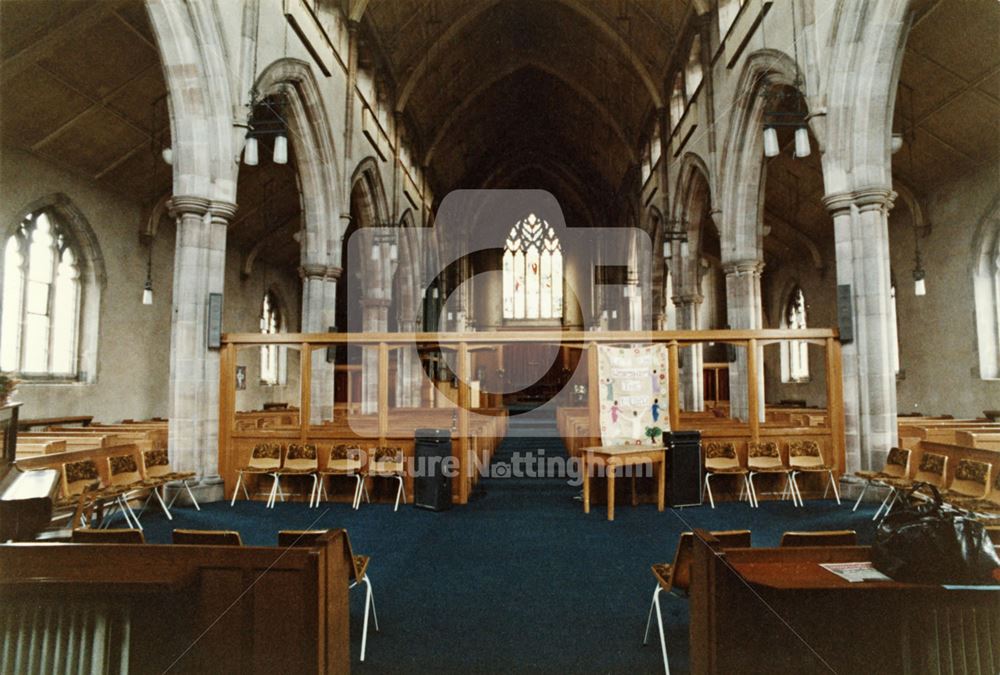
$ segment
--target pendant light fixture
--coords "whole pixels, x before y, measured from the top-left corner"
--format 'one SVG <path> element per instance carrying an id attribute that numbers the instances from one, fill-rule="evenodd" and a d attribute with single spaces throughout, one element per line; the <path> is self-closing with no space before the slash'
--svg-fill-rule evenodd
<path id="1" fill-rule="evenodd" d="M 249 166 L 258 166 L 260 157 L 259 144 L 262 138 L 273 137 L 274 141 L 271 155 L 273 163 L 282 165 L 288 163 L 288 128 L 285 112 L 287 105 L 286 95 L 282 92 L 262 98 L 256 86 L 252 86 L 249 92 L 248 110 L 246 123 L 242 126 L 246 127 L 245 143 L 243 151 L 243 163 Z M 255 78 L 257 73 L 257 56 L 259 40 L 259 18 L 258 16 L 255 36 L 253 60 L 253 71 Z"/>
<path id="2" fill-rule="evenodd" d="M 792 7 L 793 47 L 795 70 L 795 77 L 790 87 L 768 88 L 764 90 L 765 108 L 763 115 L 763 144 L 765 157 L 772 158 L 780 155 L 780 146 L 776 127 L 794 127 L 794 156 L 801 159 L 811 155 L 811 146 L 807 124 L 808 114 L 802 105 L 804 85 L 799 72 L 797 22 L 794 1 Z"/>
<path id="3" fill-rule="evenodd" d="M 147 264 L 147 273 L 142 296 L 142 304 L 148 306 L 153 304 L 153 288 L 151 271 L 152 261 L 152 251 L 153 237 L 148 235 L 147 244 L 148 251 Z"/>
<path id="4" fill-rule="evenodd" d="M 687 228 L 688 224 L 687 221 L 679 221 L 675 219 L 670 219 L 667 223 L 670 229 L 665 230 L 664 235 L 664 245 L 663 254 L 665 259 L 672 259 L 672 242 L 677 241 L 680 245 L 680 253 L 681 257 L 686 259 L 689 255 L 689 249 Z M 672 229 L 675 226 L 679 226 L 677 230 Z"/>

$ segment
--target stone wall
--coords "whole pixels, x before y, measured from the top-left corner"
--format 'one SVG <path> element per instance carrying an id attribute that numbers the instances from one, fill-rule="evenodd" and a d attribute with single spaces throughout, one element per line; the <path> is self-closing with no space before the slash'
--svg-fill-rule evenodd
<path id="1" fill-rule="evenodd" d="M 87 414 L 104 421 L 167 415 L 172 280 L 176 230 L 168 218 L 163 220 L 153 245 L 154 304 L 146 307 L 140 303 L 145 279 L 147 250 L 138 237 L 148 217 L 148 208 L 20 151 L 5 147 L 0 154 L 0 218 L 4 231 L 15 224 L 20 212 L 29 204 L 46 195 L 59 192 L 68 196 L 91 224 L 103 254 L 107 282 L 102 294 L 96 381 L 92 384 L 21 384 L 17 398 L 23 402 L 22 417 L 41 417 Z M 242 251 L 228 250 L 223 327 L 228 332 L 259 330 L 260 304 L 265 288 L 274 288 L 284 300 L 291 330 L 298 329 L 301 300 L 299 280 L 293 270 L 279 270 L 258 261 L 252 276 L 244 280 L 239 273 Z"/>
<path id="2" fill-rule="evenodd" d="M 927 292 L 924 297 L 915 297 L 912 276 L 914 264 L 914 231 L 904 205 L 890 220 L 890 247 L 892 268 L 897 284 L 901 377 L 897 385 L 900 412 L 948 413 L 965 417 L 981 416 L 984 409 L 997 407 L 1000 402 L 1000 380 L 982 380 L 979 375 L 972 278 L 973 243 L 976 227 L 996 195 L 1000 181 L 1000 165 L 993 164 L 938 188 L 922 200 L 926 222 L 931 224 L 929 236 L 920 240 Z"/>

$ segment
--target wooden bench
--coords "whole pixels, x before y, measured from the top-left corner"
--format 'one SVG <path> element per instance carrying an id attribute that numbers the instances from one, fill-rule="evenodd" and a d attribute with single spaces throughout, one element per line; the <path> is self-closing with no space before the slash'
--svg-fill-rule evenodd
<path id="1" fill-rule="evenodd" d="M 12 620 L 0 622 L 15 629 L 46 615 L 49 631 L 86 630 L 82 617 L 103 617 L 109 629 L 107 642 L 113 657 L 118 647 L 127 653 L 129 672 L 148 672 L 277 673 L 349 673 L 350 667 L 348 593 L 348 558 L 344 531 L 330 531 L 314 547 L 279 548 L 215 546 L 60 544 L 0 545 L 0 613 L 7 613 Z M 116 645 L 108 637 L 118 635 L 127 622 L 129 629 Z M 17 672 L 17 662 L 8 665 Z"/>

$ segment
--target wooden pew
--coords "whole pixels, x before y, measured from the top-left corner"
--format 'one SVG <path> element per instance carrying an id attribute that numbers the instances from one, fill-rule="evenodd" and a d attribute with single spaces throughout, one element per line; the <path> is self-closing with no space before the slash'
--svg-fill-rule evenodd
<path id="1" fill-rule="evenodd" d="M 964 431 L 960 430 L 955 432 L 955 444 L 957 445 L 981 449 L 1000 450 L 1000 432 L 984 431 Z"/>
<path id="2" fill-rule="evenodd" d="M 697 675 L 739 673 L 795 673 L 1000 672 L 1000 634 L 994 629 L 1000 622 L 1000 592 L 946 590 L 938 585 L 903 584 L 891 581 L 851 583 L 818 566 L 822 563 L 862 562 L 871 560 L 869 547 L 824 547 L 723 550 L 710 534 L 698 531 L 704 540 L 695 542 L 691 574 L 690 611 L 691 671 Z M 977 655 L 978 669 L 966 670 L 967 656 Z"/>
<path id="3" fill-rule="evenodd" d="M 349 673 L 350 667 L 348 600 L 348 568 L 344 531 L 331 531 L 317 546 L 289 548 L 158 545 L 16 544 L 0 545 L 0 610 L 23 618 L 47 611 L 50 630 L 68 630 L 72 620 L 81 631 L 81 616 L 104 616 L 114 637 L 128 619 L 130 631 L 119 642 L 128 653 L 129 672 L 275 673 Z"/>

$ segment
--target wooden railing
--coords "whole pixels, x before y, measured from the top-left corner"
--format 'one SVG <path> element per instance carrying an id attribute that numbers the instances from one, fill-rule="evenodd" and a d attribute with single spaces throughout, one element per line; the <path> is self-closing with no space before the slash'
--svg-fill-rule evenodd
<path id="1" fill-rule="evenodd" d="M 459 464 L 459 477 L 454 491 L 459 503 L 467 503 L 471 483 L 470 449 L 473 445 L 470 402 L 470 354 L 508 344 L 555 344 L 585 351 L 588 382 L 589 429 L 592 435 L 599 429 L 598 346 L 608 344 L 662 343 L 667 346 L 669 357 L 669 420 L 672 428 L 680 428 L 679 349 L 687 345 L 710 342 L 727 344 L 746 349 L 749 437 L 756 442 L 761 436 L 760 412 L 765 404 L 758 396 L 757 381 L 762 369 L 759 356 L 764 346 L 789 340 L 804 340 L 825 349 L 827 401 L 832 452 L 841 465 L 844 452 L 844 439 L 841 350 L 836 331 L 831 329 L 769 330 L 656 331 L 528 331 L 457 333 L 402 333 L 226 334 L 222 338 L 220 396 L 220 471 L 230 491 L 235 486 L 233 439 L 236 415 L 236 381 L 237 349 L 267 345 L 282 345 L 299 349 L 299 420 L 296 426 L 283 430 L 303 443 L 309 441 L 322 427 L 310 423 L 313 403 L 311 396 L 314 352 L 342 344 L 376 350 L 377 357 L 377 396 L 375 418 L 371 438 L 381 445 L 387 445 L 394 436 L 390 428 L 389 388 L 390 351 L 404 348 L 435 349 L 454 354 L 458 388 L 453 450 Z M 593 436 L 589 443 L 599 445 L 599 437 Z"/>

